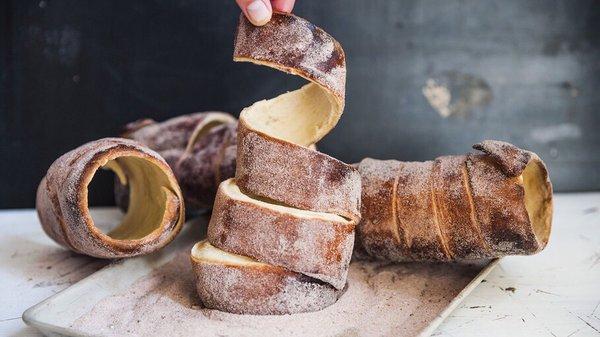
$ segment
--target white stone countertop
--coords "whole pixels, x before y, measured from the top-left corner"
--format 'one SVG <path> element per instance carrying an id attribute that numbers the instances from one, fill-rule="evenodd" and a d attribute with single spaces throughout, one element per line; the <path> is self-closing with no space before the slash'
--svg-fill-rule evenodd
<path id="1" fill-rule="evenodd" d="M 556 194 L 553 227 L 549 245 L 543 252 L 534 256 L 505 258 L 441 325 L 433 336 L 600 336 L 600 193 L 576 193 L 572 194 Z M 0 281 L 0 336 L 40 336 L 39 332 L 23 323 L 20 316 L 24 310 L 89 275 L 106 264 L 106 262 L 72 253 L 58 246 L 43 233 L 34 210 L 0 210 Z M 93 210 L 106 216 L 118 216 L 118 212 L 110 207 Z"/>

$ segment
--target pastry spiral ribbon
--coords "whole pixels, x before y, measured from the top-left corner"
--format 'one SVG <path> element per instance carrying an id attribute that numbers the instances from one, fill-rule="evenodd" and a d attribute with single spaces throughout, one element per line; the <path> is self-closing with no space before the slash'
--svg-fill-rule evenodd
<path id="1" fill-rule="evenodd" d="M 337 123 L 344 109 L 345 75 L 345 55 L 339 43 L 321 29 L 294 15 L 276 13 L 268 25 L 256 28 L 242 16 L 238 28 L 234 51 L 234 60 L 262 65 L 303 77 L 311 82 L 302 87 L 274 98 L 257 102 L 242 111 L 239 119 L 236 174 L 234 179 L 223 182 L 219 188 L 208 232 L 208 240 L 214 246 L 227 252 L 245 256 L 326 282 L 338 289 L 344 288 L 354 242 L 354 229 L 360 218 L 360 176 L 356 168 L 315 150 L 313 145 L 328 133 Z"/>
<path id="2" fill-rule="evenodd" d="M 360 219 L 360 185 L 356 183 L 359 178 L 357 170 L 342 162 L 308 147 L 321 139 L 337 124 L 344 108 L 346 67 L 344 53 L 339 43 L 326 33 L 309 22 L 294 16 L 281 14 L 273 17 L 272 30 L 259 29 L 245 21 L 240 26 L 235 44 L 234 61 L 250 62 L 270 67 L 305 78 L 311 82 L 299 89 L 279 96 L 273 99 L 260 101 L 243 110 L 239 120 L 238 137 L 239 141 L 236 174 L 237 183 L 244 192 L 302 209 L 332 213 L 354 220 Z M 288 27 L 291 21 L 296 29 L 277 29 L 277 26 Z"/>

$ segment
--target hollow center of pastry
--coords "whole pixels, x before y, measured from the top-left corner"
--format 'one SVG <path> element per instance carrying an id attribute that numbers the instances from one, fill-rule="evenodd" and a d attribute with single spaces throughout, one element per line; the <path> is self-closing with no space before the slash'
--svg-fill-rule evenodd
<path id="1" fill-rule="evenodd" d="M 272 210 L 279 213 L 283 213 L 294 217 L 301 218 L 318 219 L 335 222 L 351 223 L 350 221 L 336 214 L 321 212 L 309 211 L 283 205 L 271 200 L 266 201 L 254 196 L 252 198 L 242 192 L 237 185 L 234 178 L 230 178 L 220 184 L 219 188 L 221 192 L 227 195 L 231 199 L 253 204 L 258 208 L 263 208 Z"/>
<path id="2" fill-rule="evenodd" d="M 546 244 L 550 235 L 552 211 L 551 207 L 549 186 L 546 183 L 543 170 L 535 160 L 531 160 L 524 170 L 522 175 L 525 194 L 525 206 L 536 237 L 542 244 L 542 246 Z"/>
<path id="3" fill-rule="evenodd" d="M 267 265 L 252 258 L 227 252 L 219 249 L 211 245 L 207 240 L 203 240 L 194 245 L 191 251 L 191 257 L 197 261 L 201 261 L 206 263 L 223 264 L 240 266 L 257 265 Z"/>
<path id="4" fill-rule="evenodd" d="M 317 142 L 333 128 L 337 122 L 340 112 L 336 102 L 333 96 L 316 84 L 310 83 L 297 90 L 286 93 L 272 99 L 262 100 L 243 110 L 240 117 L 253 129 L 273 137 L 303 146 L 308 146 Z"/>
<path id="5" fill-rule="evenodd" d="M 117 176 L 122 184 L 128 184 L 130 189 L 128 210 L 120 224 L 109 232 L 105 234 L 114 239 L 121 240 L 135 240 L 143 238 L 149 235 L 166 223 L 165 219 L 177 219 L 174 213 L 178 211 L 179 200 L 168 177 L 159 166 L 143 158 L 128 156 L 112 159 L 106 163 L 103 168 L 112 170 Z"/>

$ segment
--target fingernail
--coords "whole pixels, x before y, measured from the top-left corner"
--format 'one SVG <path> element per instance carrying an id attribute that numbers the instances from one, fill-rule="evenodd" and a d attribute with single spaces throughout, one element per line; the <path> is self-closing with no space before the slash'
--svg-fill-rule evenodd
<path id="1" fill-rule="evenodd" d="M 255 0 L 249 4 L 246 9 L 249 19 L 254 25 L 264 25 L 269 21 L 271 17 L 271 13 L 268 9 L 264 2 L 260 0 Z"/>

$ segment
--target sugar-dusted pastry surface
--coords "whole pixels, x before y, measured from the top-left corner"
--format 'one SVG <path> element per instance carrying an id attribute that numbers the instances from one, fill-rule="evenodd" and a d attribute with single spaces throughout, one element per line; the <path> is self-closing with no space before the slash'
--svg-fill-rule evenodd
<path id="1" fill-rule="evenodd" d="M 146 254 L 161 248 L 173 240 L 181 228 L 184 221 L 184 205 L 181 191 L 174 175 L 165 160 L 156 152 L 134 141 L 122 138 L 103 138 L 83 145 L 59 157 L 50 167 L 38 188 L 36 198 L 36 207 L 42 227 L 47 234 L 58 243 L 76 252 L 100 258 L 119 258 Z M 114 171 L 119 180 L 129 182 L 132 192 L 129 201 L 129 210 L 117 227 L 106 233 L 96 226 L 89 212 L 88 187 L 100 167 Z"/>
<path id="2" fill-rule="evenodd" d="M 373 257 L 391 261 L 449 261 L 494 258 L 509 255 L 528 255 L 538 253 L 547 245 L 551 230 L 552 216 L 552 187 L 547 170 L 542 160 L 534 153 L 502 141 L 486 140 L 472 146 L 483 153 L 471 153 L 464 155 L 441 156 L 432 161 L 418 162 L 385 161 L 366 158 L 358 166 L 362 179 L 362 219 L 357 228 L 357 246 Z"/>
<path id="3" fill-rule="evenodd" d="M 487 261 L 479 261 L 468 264 L 422 264 L 416 263 L 394 264 L 379 262 L 353 261 L 350 266 L 347 291 L 336 303 L 318 312 L 276 316 L 238 315 L 204 308 L 197 296 L 189 259 L 191 245 L 182 248 L 176 258 L 153 273 L 140 279 L 127 292 L 99 301 L 92 310 L 75 321 L 71 327 L 79 331 L 94 331 L 97 335 L 110 336 L 157 335 L 188 336 L 201 332 L 202 336 L 295 336 L 299 334 L 317 336 L 362 336 L 366 335 L 395 336 L 413 336 L 429 324 L 472 279 L 486 265 Z"/>
<path id="4" fill-rule="evenodd" d="M 343 111 L 345 79 L 345 57 L 342 47 L 329 35 L 306 20 L 291 14 L 275 13 L 271 21 L 263 27 L 255 27 L 241 14 L 234 45 L 234 60 L 259 64 L 300 76 L 311 82 L 299 89 L 257 102 L 242 110 L 239 118 L 235 178 L 222 182 L 218 189 L 209 226 L 207 239 L 212 246 L 225 252 L 249 257 L 266 265 L 259 267 L 232 265 L 226 261 L 208 261 L 195 258 L 193 251 L 191 260 L 199 296 L 206 307 L 239 314 L 278 315 L 317 311 L 334 303 L 344 291 L 353 248 L 355 226 L 360 217 L 360 177 L 356 168 L 315 150 L 312 146 L 335 126 Z"/>

